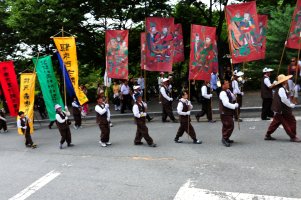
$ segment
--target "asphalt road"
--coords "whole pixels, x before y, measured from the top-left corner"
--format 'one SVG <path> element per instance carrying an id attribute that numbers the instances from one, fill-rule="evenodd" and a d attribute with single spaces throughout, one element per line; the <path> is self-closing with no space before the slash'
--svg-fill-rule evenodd
<path id="1" fill-rule="evenodd" d="M 186 134 L 182 139 L 186 142 L 178 145 L 172 141 L 180 124 L 168 123 L 161 123 L 160 118 L 156 117 L 155 121 L 148 124 L 150 134 L 158 145 L 157 149 L 146 146 L 133 146 L 133 140 L 135 135 L 136 127 L 132 119 L 124 118 L 114 119 L 114 125 L 111 129 L 111 138 L 112 146 L 104 148 L 98 144 L 100 131 L 93 120 L 84 122 L 84 128 L 79 130 L 72 129 L 74 147 L 59 150 L 58 145 L 60 137 L 57 129 L 48 130 L 45 123 L 36 130 L 32 140 L 40 146 L 36 149 L 29 149 L 24 146 L 22 136 L 17 135 L 16 129 L 11 125 L 9 132 L 0 134 L 0 200 L 8 199 L 14 196 L 51 171 L 55 171 L 60 174 L 40 189 L 30 188 L 32 194 L 26 199 L 35 200 L 51 200 L 55 199 L 92 200 L 98 199 L 115 200 L 164 200 L 173 199 L 182 185 L 189 180 L 194 183 L 194 187 L 216 191 L 222 191 L 268 195 L 295 198 L 301 198 L 301 176 L 300 172 L 301 160 L 301 144 L 289 142 L 289 138 L 281 127 L 275 133 L 276 141 L 264 141 L 263 137 L 270 122 L 250 119 L 240 123 L 240 130 L 237 129 L 237 123 L 232 138 L 236 142 L 228 149 L 221 144 L 221 121 L 214 124 L 193 121 L 193 125 L 197 133 L 197 138 L 203 141 L 202 145 L 193 144 Z M 299 120 L 296 124 L 299 128 L 301 124 Z"/>

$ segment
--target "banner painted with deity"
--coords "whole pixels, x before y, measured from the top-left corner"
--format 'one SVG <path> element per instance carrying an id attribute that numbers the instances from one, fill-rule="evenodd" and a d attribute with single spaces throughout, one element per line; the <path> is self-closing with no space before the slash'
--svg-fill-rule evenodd
<path id="1" fill-rule="evenodd" d="M 128 37 L 129 31 L 127 30 L 106 30 L 105 36 L 106 50 L 106 70 L 108 74 L 108 77 L 118 79 L 128 79 Z"/>
<path id="2" fill-rule="evenodd" d="M 261 46 L 260 50 L 261 54 L 261 59 L 265 59 L 266 47 L 266 38 L 267 32 L 268 20 L 268 16 L 266 15 L 258 15 L 259 27 L 259 36 L 258 41 Z"/>
<path id="3" fill-rule="evenodd" d="M 258 17 L 256 9 L 256 5 L 255 1 L 250 2 L 226 6 L 225 11 L 226 15 L 226 19 L 228 27 L 228 35 L 230 48 L 230 52 L 232 60 L 232 63 L 239 63 L 251 61 L 261 59 L 261 45 L 258 39 L 260 38 L 259 34 Z"/>
<path id="4" fill-rule="evenodd" d="M 141 52 L 141 57 L 140 66 L 142 70 L 146 69 L 146 33 L 144 32 L 143 31 L 140 35 L 140 42 L 141 50 L 140 48 Z"/>
<path id="5" fill-rule="evenodd" d="M 78 64 L 77 60 L 76 47 L 75 38 L 73 37 L 54 37 L 54 41 L 58 51 L 62 59 L 67 70 L 76 94 L 76 96 L 80 104 L 82 105 L 87 102 L 88 102 L 88 98 L 85 95 L 82 90 L 80 90 L 78 83 Z"/>
<path id="6" fill-rule="evenodd" d="M 298 0 L 296 4 L 296 6 L 293 15 L 290 30 L 289 36 L 286 43 L 286 47 L 294 49 L 299 49 L 301 44 L 300 38 L 301 26 L 301 0 Z"/>
<path id="7" fill-rule="evenodd" d="M 211 77 L 211 74 L 213 71 L 218 72 L 218 55 L 216 39 L 216 28 L 212 27 L 197 25 L 191 25 L 191 36 L 190 53 L 189 76 L 189 80 L 206 80 L 210 81 Z"/>
<path id="8" fill-rule="evenodd" d="M 19 97 L 20 91 L 19 93 L 19 88 L 15 71 L 13 61 L 8 61 L 4 62 L 0 62 L 0 82 L 8 108 L 10 115 L 10 116 L 14 117 L 18 115 L 19 103 L 20 99 Z"/>
<path id="9" fill-rule="evenodd" d="M 174 52 L 173 63 L 183 62 L 185 60 L 184 53 L 184 47 L 183 38 L 182 25 L 180 24 L 175 24 L 174 27 L 173 42 L 174 48 Z"/>
<path id="10" fill-rule="evenodd" d="M 173 37 L 174 29 L 174 18 L 149 17 L 146 17 L 146 34 L 147 32 L 146 39 L 147 40 L 146 47 L 146 71 L 154 71 L 171 72 L 172 68 L 174 53 Z"/>
<path id="11" fill-rule="evenodd" d="M 60 106 L 64 107 L 64 104 L 62 99 L 60 93 L 57 80 L 54 73 L 51 57 L 49 56 L 44 56 L 37 58 L 33 58 L 33 61 L 36 67 L 36 71 L 44 99 L 46 107 L 50 121 L 54 121 L 56 118 L 56 113 L 54 107 L 57 104 L 62 105 Z"/>
<path id="12" fill-rule="evenodd" d="M 29 119 L 30 133 L 32 134 L 34 130 L 33 128 L 34 108 L 35 90 L 35 86 L 36 74 L 34 73 L 22 73 L 20 79 L 20 104 L 19 111 L 23 111 L 25 116 L 27 116 Z M 19 134 L 23 134 L 20 128 L 19 127 L 18 132 Z"/>

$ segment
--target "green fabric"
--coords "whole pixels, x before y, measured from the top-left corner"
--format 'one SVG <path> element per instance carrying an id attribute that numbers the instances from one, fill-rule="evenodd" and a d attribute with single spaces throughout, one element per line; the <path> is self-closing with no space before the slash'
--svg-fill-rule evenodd
<path id="1" fill-rule="evenodd" d="M 52 61 L 50 56 L 41 56 L 43 57 L 39 57 L 37 62 L 37 58 L 33 58 L 34 65 L 36 66 L 36 70 L 38 78 L 43 95 L 45 103 L 49 118 L 52 121 L 56 119 L 55 116 L 56 115 L 54 105 L 58 104 L 64 108 L 64 104 L 60 94 L 57 80 L 54 74 L 53 68 Z"/>

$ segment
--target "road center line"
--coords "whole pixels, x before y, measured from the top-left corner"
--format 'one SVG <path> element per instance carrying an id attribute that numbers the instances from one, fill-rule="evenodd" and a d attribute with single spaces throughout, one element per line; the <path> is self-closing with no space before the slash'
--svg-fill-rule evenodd
<path id="1" fill-rule="evenodd" d="M 206 199 L 215 200 L 227 199 L 244 200 L 255 200 L 253 199 L 262 200 L 300 200 L 300 198 L 290 198 L 274 196 L 258 195 L 254 194 L 242 193 L 229 192 L 217 191 L 212 191 L 193 187 L 190 180 L 188 180 L 179 190 L 176 195 L 174 199 L 175 200 L 208 200 Z"/>
<path id="2" fill-rule="evenodd" d="M 24 200 L 47 184 L 61 174 L 60 172 L 57 172 L 53 170 L 51 171 L 36 181 L 20 192 L 14 196 L 9 199 L 10 200 Z"/>

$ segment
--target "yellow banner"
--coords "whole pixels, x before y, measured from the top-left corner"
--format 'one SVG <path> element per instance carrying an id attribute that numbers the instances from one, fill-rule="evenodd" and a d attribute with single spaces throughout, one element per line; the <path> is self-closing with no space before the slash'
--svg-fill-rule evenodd
<path id="1" fill-rule="evenodd" d="M 80 104 L 82 105 L 87 102 L 88 102 L 88 99 L 81 89 L 79 88 L 78 83 L 78 64 L 77 60 L 76 47 L 75 38 L 73 37 L 54 37 L 54 41 L 57 48 L 62 59 L 67 70 L 72 83 L 77 97 Z"/>
<path id="2" fill-rule="evenodd" d="M 32 134 L 34 130 L 33 127 L 34 106 L 35 90 L 35 84 L 36 74 L 34 73 L 23 73 L 21 74 L 20 83 L 20 102 L 19 111 L 23 111 L 26 117 L 27 115 L 30 120 L 29 124 L 30 128 L 30 133 Z M 23 134 L 21 130 L 22 129 L 18 129 L 18 133 L 21 134 Z M 16 119 L 19 119 L 19 115 L 18 118 Z"/>

